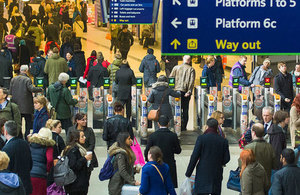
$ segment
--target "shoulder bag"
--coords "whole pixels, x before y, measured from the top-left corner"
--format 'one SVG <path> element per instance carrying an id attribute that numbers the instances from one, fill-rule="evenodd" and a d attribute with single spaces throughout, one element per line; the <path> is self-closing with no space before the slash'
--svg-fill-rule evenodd
<path id="1" fill-rule="evenodd" d="M 157 167 L 156 165 L 152 164 L 151 164 L 154 168 L 155 166 L 155 168 L 161 177 L 161 178 L 164 184 L 164 179 L 161 173 Z"/>
<path id="2" fill-rule="evenodd" d="M 160 105 L 157 110 L 154 109 L 149 111 L 148 118 L 148 120 L 158 121 L 160 114 L 160 109 L 166 94 L 167 88 L 164 92 L 164 94 L 161 101 Z"/>

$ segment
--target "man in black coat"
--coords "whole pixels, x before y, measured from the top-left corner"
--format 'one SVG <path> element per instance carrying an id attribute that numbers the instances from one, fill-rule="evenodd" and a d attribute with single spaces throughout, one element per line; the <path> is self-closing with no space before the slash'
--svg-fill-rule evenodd
<path id="1" fill-rule="evenodd" d="M 290 111 L 294 96 L 293 91 L 293 83 L 292 76 L 291 74 L 287 72 L 287 67 L 285 63 L 283 62 L 279 62 L 278 64 L 278 68 L 280 72 L 275 76 L 274 81 L 274 86 L 275 92 L 281 96 L 281 109 L 282 109 L 288 112 Z"/>
<path id="2" fill-rule="evenodd" d="M 299 186 L 300 180 L 300 169 L 295 163 L 295 154 L 293 150 L 291 149 L 284 149 L 282 152 L 280 161 L 282 162 L 283 166 L 283 168 L 275 173 L 274 175 L 274 179 L 272 183 L 271 190 L 271 194 L 276 195 L 280 195 L 284 194 L 285 195 L 300 194 L 300 190 Z"/>
<path id="3" fill-rule="evenodd" d="M 0 74 L 0 86 L 2 86 L 3 88 L 4 84 L 3 77 L 11 77 L 11 78 L 13 77 L 13 73 L 12 73 L 13 71 L 12 62 L 8 60 L 5 56 L 5 51 L 2 49 L 1 48 L 0 55 L 0 71 L 1 69 Z"/>
<path id="4" fill-rule="evenodd" d="M 27 195 L 32 193 L 32 187 L 31 183 L 30 172 L 32 168 L 33 162 L 32 164 L 31 152 L 28 143 L 24 140 L 16 137 L 18 133 L 17 126 L 15 122 L 10 120 L 5 123 L 4 128 L 4 136 L 6 137 L 7 141 L 5 145 L 2 150 L 7 153 L 10 159 L 10 161 L 9 165 L 7 169 L 12 172 L 17 174 L 21 179 L 23 183 L 26 190 Z"/>
<path id="5" fill-rule="evenodd" d="M 145 159 L 148 161 L 147 157 L 149 149 L 153 146 L 158 146 L 161 150 L 163 154 L 163 161 L 169 165 L 171 177 L 175 189 L 176 188 L 178 187 L 177 179 L 176 162 L 174 156 L 174 154 L 180 154 L 181 152 L 181 148 L 177 135 L 169 130 L 168 127 L 169 120 L 167 116 L 161 115 L 158 121 L 158 123 L 160 128 L 149 136 L 146 148 L 144 152 Z"/>
<path id="6" fill-rule="evenodd" d="M 126 104 L 126 116 L 129 120 L 131 116 L 131 86 L 132 86 L 136 83 L 136 79 L 133 71 L 129 66 L 128 62 L 125 60 L 124 60 L 121 65 L 120 68 L 116 73 L 115 81 L 118 86 L 117 94 L 117 98 L 123 105 Z"/>
<path id="7" fill-rule="evenodd" d="M 230 158 L 229 148 L 228 141 L 221 136 L 219 136 L 217 131 L 218 127 L 218 121 L 210 117 L 207 122 L 208 129 L 204 133 L 198 137 L 186 172 L 186 178 L 191 176 L 197 163 L 195 183 L 195 188 L 194 193 L 198 195 L 201 194 L 208 194 L 217 195 L 221 194 L 222 183 L 223 175 L 223 167 L 229 162 Z"/>
<path id="8" fill-rule="evenodd" d="M 81 51 L 80 49 L 80 45 L 78 44 L 74 44 L 74 53 L 73 58 L 75 66 L 75 69 L 76 77 L 80 78 L 79 77 L 83 76 L 86 66 L 86 63 L 84 51 Z M 102 66 L 101 63 L 100 65 Z M 99 52 L 98 53 L 99 55 Z"/>
<path id="9" fill-rule="evenodd" d="M 58 26 L 54 24 L 53 25 L 54 19 L 52 18 L 49 19 L 50 23 L 48 24 L 46 24 L 44 32 L 45 36 L 45 38 L 47 41 L 47 42 L 51 41 L 55 41 L 55 42 L 59 43 L 59 38 L 60 30 Z"/>
<path id="10" fill-rule="evenodd" d="M 131 46 L 133 45 L 134 41 L 133 37 L 131 33 L 128 29 L 128 24 L 127 26 L 126 24 L 122 26 L 122 30 L 118 35 L 117 42 L 118 40 L 118 47 L 119 49 L 123 59 L 127 59 L 127 56 Z"/>

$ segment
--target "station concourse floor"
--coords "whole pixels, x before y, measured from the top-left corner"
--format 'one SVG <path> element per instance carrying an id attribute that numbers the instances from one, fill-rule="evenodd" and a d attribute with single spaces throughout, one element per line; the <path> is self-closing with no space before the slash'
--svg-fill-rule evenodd
<path id="1" fill-rule="evenodd" d="M 110 45 L 110 41 L 104 38 L 107 32 L 105 28 L 98 28 L 93 25 L 88 24 L 88 32 L 84 34 L 84 38 L 82 40 L 83 49 L 85 52 L 86 59 L 89 56 L 92 50 L 101 51 L 103 54 L 105 59 L 112 63 L 114 56 L 115 55 L 110 53 L 109 49 Z M 106 146 L 97 146 L 95 150 L 99 163 L 99 167 L 93 171 L 90 180 L 89 195 L 102 195 L 108 194 L 108 181 L 99 182 L 98 175 L 106 159 Z M 185 177 L 185 172 L 188 165 L 189 160 L 193 150 L 194 144 L 190 145 L 182 145 L 182 152 L 180 155 L 176 155 L 176 159 L 178 180 L 179 185 L 184 181 Z M 131 48 L 128 55 L 128 61 L 135 74 L 136 77 L 143 76 L 138 69 L 142 59 L 147 54 L 147 50 L 143 49 L 139 44 L 137 39 L 135 39 L 135 43 Z M 237 145 L 230 145 L 231 160 L 224 169 L 222 188 L 222 194 L 229 195 L 239 194 L 238 193 L 227 189 L 226 186 L 230 170 L 235 170 L 237 167 L 237 161 L 240 151 Z M 160 62 L 161 55 L 160 46 L 153 46 L 154 54 L 157 58 Z M 194 64 L 193 66 L 196 70 L 196 78 L 200 78 L 202 70 L 198 64 Z M 135 177 L 140 182 L 141 174 L 136 174 Z M 189 106 L 194 107 L 193 102 L 191 102 Z M 197 79 L 196 84 L 199 84 L 199 79 Z M 165 74 L 165 72 L 161 72 L 158 74 Z M 142 146 L 142 153 L 144 150 L 144 146 Z M 93 117 L 87 117 L 91 119 Z M 179 192 L 178 188 L 176 192 Z"/>

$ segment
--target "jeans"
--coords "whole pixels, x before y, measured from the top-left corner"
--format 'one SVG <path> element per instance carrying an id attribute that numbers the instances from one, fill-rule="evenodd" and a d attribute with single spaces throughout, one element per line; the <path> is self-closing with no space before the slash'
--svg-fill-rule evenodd
<path id="1" fill-rule="evenodd" d="M 126 100 L 120 100 L 120 101 L 124 107 L 124 104 L 126 104 L 126 119 L 127 117 L 130 121 L 131 113 L 131 98 L 130 98 Z"/>
<path id="2" fill-rule="evenodd" d="M 32 119 L 32 114 L 21 114 L 21 117 L 25 119 L 25 140 L 27 140 L 27 136 L 30 134 L 30 130 L 31 130 L 33 126 Z"/>
<path id="3" fill-rule="evenodd" d="M 217 90 L 220 91 L 221 91 L 221 83 L 217 83 Z"/>
<path id="4" fill-rule="evenodd" d="M 186 92 L 182 92 L 181 90 L 181 106 L 182 116 L 181 131 L 186 131 L 186 129 L 188 121 L 189 115 L 188 117 L 189 108 L 189 104 L 191 96 L 185 97 Z"/>
<path id="5" fill-rule="evenodd" d="M 62 129 L 65 129 L 66 135 L 68 134 L 68 129 L 73 125 L 71 121 L 71 118 L 67 118 L 69 119 L 56 119 L 61 121 Z"/>

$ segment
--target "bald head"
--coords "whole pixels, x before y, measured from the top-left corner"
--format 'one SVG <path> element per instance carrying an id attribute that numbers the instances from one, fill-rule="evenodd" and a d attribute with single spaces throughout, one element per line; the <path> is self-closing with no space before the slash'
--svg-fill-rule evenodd
<path id="1" fill-rule="evenodd" d="M 265 133 L 264 132 L 264 128 L 263 124 L 259 123 L 255 123 L 252 127 L 252 134 L 254 133 L 257 138 L 261 138 L 263 137 Z"/>

